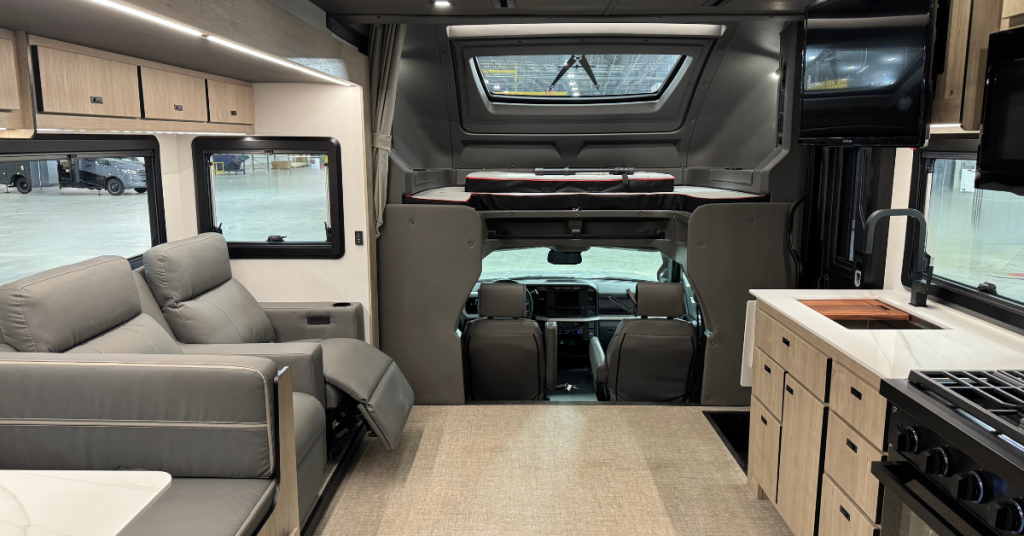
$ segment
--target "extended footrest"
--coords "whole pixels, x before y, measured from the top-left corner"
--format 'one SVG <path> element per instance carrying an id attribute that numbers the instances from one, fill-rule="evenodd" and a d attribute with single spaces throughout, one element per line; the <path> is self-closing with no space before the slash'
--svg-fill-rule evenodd
<path id="1" fill-rule="evenodd" d="M 365 342 L 354 339 L 328 339 L 322 341 L 324 368 L 324 376 L 327 383 L 352 397 L 369 426 L 388 452 L 397 446 L 414 403 L 414 394 L 410 385 L 394 361 L 388 356 Z"/>

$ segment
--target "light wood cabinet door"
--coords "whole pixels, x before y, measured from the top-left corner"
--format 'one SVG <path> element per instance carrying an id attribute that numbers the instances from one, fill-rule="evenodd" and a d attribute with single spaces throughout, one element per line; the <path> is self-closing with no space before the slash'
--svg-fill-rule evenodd
<path id="1" fill-rule="evenodd" d="M 830 402 L 831 409 L 838 414 L 878 450 L 885 451 L 885 427 L 887 415 L 887 401 L 870 385 L 837 363 L 832 370 Z"/>
<path id="2" fill-rule="evenodd" d="M 775 418 L 781 420 L 782 413 L 785 370 L 759 349 L 755 349 L 752 376 L 752 394 L 762 402 Z"/>
<path id="3" fill-rule="evenodd" d="M 826 407 L 788 373 L 785 388 L 779 466 L 777 508 L 783 518 L 796 536 L 814 536 L 815 518 L 821 472 L 821 464 Z"/>
<path id="4" fill-rule="evenodd" d="M 836 414 L 829 414 L 825 464 L 824 470 L 857 505 L 870 520 L 878 521 L 881 485 L 871 473 L 871 463 L 882 459 L 882 453 L 874 447 Z"/>
<path id="5" fill-rule="evenodd" d="M 213 80 L 207 80 L 207 84 L 209 104 L 210 121 L 216 123 L 249 124 L 254 124 L 254 105 L 252 88 Z"/>
<path id="6" fill-rule="evenodd" d="M 140 118 L 141 112 L 138 73 L 138 66 L 39 46 L 37 50 L 42 111 L 50 113 Z"/>
<path id="7" fill-rule="evenodd" d="M 878 527 L 868 519 L 854 506 L 853 502 L 828 476 L 824 476 L 822 484 L 821 503 L 819 534 L 823 536 L 878 536 Z"/>
<path id="8" fill-rule="evenodd" d="M 191 76 L 163 71 L 146 67 L 141 68 L 144 116 L 148 119 L 190 121 L 207 122 L 207 108 L 205 79 Z"/>
<path id="9" fill-rule="evenodd" d="M 775 502 L 777 497 L 777 484 L 779 464 L 779 452 L 781 425 L 757 398 L 753 398 L 751 406 L 749 443 L 748 448 L 748 478 L 752 491 L 757 495 L 759 489 L 770 501 Z"/>
<path id="10" fill-rule="evenodd" d="M 15 45 L 14 41 L 6 39 L 0 39 L 0 110 L 17 110 L 21 108 L 18 87 L 19 80 L 16 66 Z"/>

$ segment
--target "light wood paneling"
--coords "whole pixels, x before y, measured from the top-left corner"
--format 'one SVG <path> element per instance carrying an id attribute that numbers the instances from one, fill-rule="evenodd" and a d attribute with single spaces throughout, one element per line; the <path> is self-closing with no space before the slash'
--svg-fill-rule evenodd
<path id="1" fill-rule="evenodd" d="M 775 503 L 777 496 L 777 487 L 779 464 L 779 452 L 781 425 L 757 399 L 753 399 L 751 404 L 749 446 L 747 451 L 751 454 L 748 460 L 748 482 L 756 497 L 759 491 L 768 499 Z"/>
<path id="2" fill-rule="evenodd" d="M 880 483 L 871 473 L 871 463 L 882 459 L 883 454 L 874 447 L 836 414 L 832 412 L 829 417 L 825 464 L 824 470 L 855 503 L 866 517 L 873 521 L 877 521 L 880 495 Z"/>
<path id="3" fill-rule="evenodd" d="M 982 105 L 985 83 L 985 73 L 987 66 L 988 43 L 990 34 L 999 31 L 1000 27 L 1003 0 L 974 0 L 970 28 L 963 105 L 962 127 L 966 130 L 979 130 L 981 121 Z"/>
<path id="4" fill-rule="evenodd" d="M 151 119 L 206 122 L 208 118 L 207 111 L 205 79 L 150 68 L 141 67 L 144 118 Z"/>
<path id="5" fill-rule="evenodd" d="M 971 16 L 972 2 L 968 1 L 959 1 L 951 3 L 946 63 L 943 73 L 936 76 L 936 85 L 931 122 L 941 124 L 959 124 L 961 120 L 961 107 L 964 90 L 964 76 L 966 68 L 968 42 Z"/>
<path id="6" fill-rule="evenodd" d="M 775 347 L 777 324 L 772 317 L 759 308 L 755 311 L 755 346 L 767 354 L 774 356 L 777 354 Z"/>
<path id="7" fill-rule="evenodd" d="M 227 84 L 208 79 L 207 83 L 210 113 L 210 121 L 214 123 L 254 124 L 254 106 L 252 89 L 232 84 Z"/>
<path id="8" fill-rule="evenodd" d="M 1024 0 L 1003 0 L 1001 18 L 1008 18 L 1024 14 Z"/>
<path id="9" fill-rule="evenodd" d="M 776 419 L 782 419 L 782 412 L 785 370 L 759 349 L 755 349 L 753 364 L 752 394 L 760 400 Z"/>
<path id="10" fill-rule="evenodd" d="M 790 376 L 794 376 L 821 401 L 826 401 L 826 387 L 828 380 L 828 357 L 807 341 L 801 337 L 788 325 L 780 321 L 758 308 L 755 324 L 755 344 L 787 371 Z"/>
<path id="11" fill-rule="evenodd" d="M 815 532 L 815 517 L 821 470 L 822 443 L 824 431 L 825 406 L 788 374 L 786 380 L 780 451 L 777 508 L 795 536 L 813 536 Z"/>
<path id="12" fill-rule="evenodd" d="M 878 536 L 878 527 L 864 516 L 853 503 L 853 502 L 827 475 L 823 477 L 822 487 L 819 534 L 830 536 Z"/>
<path id="13" fill-rule="evenodd" d="M 832 371 L 830 404 L 832 411 L 838 414 L 878 450 L 885 451 L 885 426 L 887 415 L 887 400 L 868 384 L 840 365 L 834 365 Z"/>
<path id="14" fill-rule="evenodd" d="M 789 370 L 790 362 L 795 351 L 794 344 L 797 338 L 794 334 L 771 316 L 759 311 L 755 321 L 755 327 L 756 331 L 755 342 L 758 347 L 785 369 Z"/>
<path id="15" fill-rule="evenodd" d="M 141 109 L 139 97 L 137 66 L 38 46 L 37 50 L 43 112 L 54 113 L 141 118 Z M 92 102 L 99 99 L 103 102 Z"/>
<path id="16" fill-rule="evenodd" d="M 278 435 L 279 463 L 279 495 L 273 510 L 266 522 L 259 532 L 259 536 L 290 536 L 300 525 L 298 497 L 296 447 L 295 442 L 292 377 L 290 368 L 286 367 L 277 378 Z"/>
<path id="17" fill-rule="evenodd" d="M 13 39 L 8 40 L 0 37 L 0 110 L 19 110 L 21 105 L 18 88 L 18 84 L 19 80 L 15 54 L 15 43 Z"/>
<path id="18" fill-rule="evenodd" d="M 150 133 L 159 132 L 182 133 L 201 133 L 244 134 L 251 135 L 255 133 L 254 125 L 242 125 L 138 119 L 63 115 L 51 114 L 38 114 L 37 119 L 38 128 L 43 129 L 68 130 L 101 133 L 115 132 L 126 133 Z"/>

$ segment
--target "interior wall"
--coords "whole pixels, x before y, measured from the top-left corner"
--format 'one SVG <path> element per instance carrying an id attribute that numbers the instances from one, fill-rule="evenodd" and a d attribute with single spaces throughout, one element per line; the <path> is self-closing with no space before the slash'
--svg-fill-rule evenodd
<path id="1" fill-rule="evenodd" d="M 907 221 L 907 217 L 895 217 L 889 219 L 889 228 L 884 281 L 884 289 L 904 289 L 901 277 L 903 266 Z M 907 148 L 899 148 L 896 152 L 896 156 L 893 179 L 892 208 L 909 208 L 909 198 L 912 179 L 912 170 L 914 150 Z"/>

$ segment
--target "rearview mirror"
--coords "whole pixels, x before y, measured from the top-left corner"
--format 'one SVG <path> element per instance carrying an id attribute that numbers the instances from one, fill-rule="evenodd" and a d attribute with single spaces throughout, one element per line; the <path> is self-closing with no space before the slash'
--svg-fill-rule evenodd
<path id="1" fill-rule="evenodd" d="M 549 264 L 558 265 L 578 265 L 582 263 L 582 257 L 581 252 L 563 252 L 552 250 L 548 252 L 547 260 Z"/>

